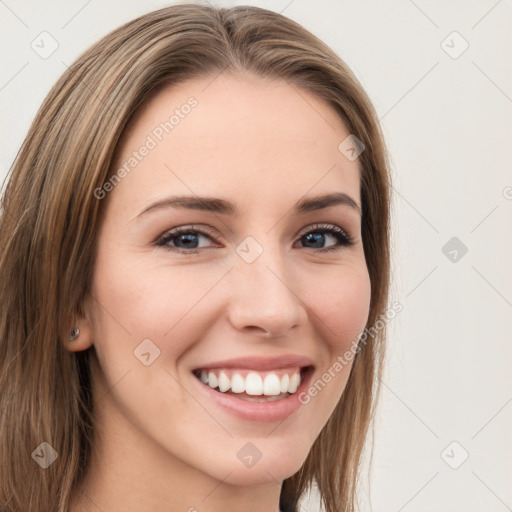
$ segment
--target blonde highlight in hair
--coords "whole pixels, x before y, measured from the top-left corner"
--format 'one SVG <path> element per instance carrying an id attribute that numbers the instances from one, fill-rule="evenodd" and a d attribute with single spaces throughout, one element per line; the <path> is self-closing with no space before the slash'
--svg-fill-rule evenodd
<path id="1" fill-rule="evenodd" d="M 226 70 L 284 80 L 294 87 L 307 90 L 329 103 L 353 134 L 366 146 L 359 158 L 361 171 L 362 237 L 371 284 L 371 302 L 367 327 L 371 327 L 387 307 L 389 280 L 389 166 L 384 141 L 373 106 L 353 73 L 333 51 L 301 26 L 279 14 L 256 7 L 215 8 L 201 5 L 181 4 L 151 12 L 117 28 L 80 56 L 55 84 L 39 109 L 10 171 L 1 202 L 0 233 L 0 439 L 0 508 L 6 512 L 47 511 L 68 512 L 71 496 L 87 467 L 94 440 L 90 366 L 95 350 L 73 353 L 64 348 L 76 314 L 81 313 L 93 272 L 96 236 L 104 205 L 93 193 L 109 179 L 116 151 L 124 130 L 139 107 L 160 89 L 196 77 L 215 76 Z M 353 512 L 361 455 L 375 409 L 383 363 L 385 332 L 384 328 L 356 353 L 347 386 L 333 413 L 316 440 L 302 468 L 283 482 L 280 505 L 286 511 L 296 510 L 301 496 L 315 482 L 327 512 Z M 45 470 L 33 461 L 32 452 L 44 441 L 57 451 L 58 459 Z"/>

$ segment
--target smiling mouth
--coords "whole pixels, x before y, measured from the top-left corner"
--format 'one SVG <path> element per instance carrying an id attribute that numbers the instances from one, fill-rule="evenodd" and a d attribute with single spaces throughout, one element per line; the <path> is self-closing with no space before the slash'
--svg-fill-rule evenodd
<path id="1" fill-rule="evenodd" d="M 207 386 L 220 393 L 234 395 L 241 400 L 256 402 L 267 402 L 285 399 L 295 393 L 306 375 L 314 369 L 311 365 L 307 367 L 296 367 L 265 371 L 246 369 L 221 368 L 217 369 L 197 369 L 193 371 L 194 376 Z"/>

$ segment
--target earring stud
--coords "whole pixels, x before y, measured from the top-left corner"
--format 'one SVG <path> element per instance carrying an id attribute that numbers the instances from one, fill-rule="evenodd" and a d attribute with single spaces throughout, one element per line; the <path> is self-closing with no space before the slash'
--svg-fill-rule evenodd
<path id="1" fill-rule="evenodd" d="M 78 328 L 76 328 L 71 331 L 69 338 L 70 341 L 74 341 L 78 336 L 80 332 Z"/>

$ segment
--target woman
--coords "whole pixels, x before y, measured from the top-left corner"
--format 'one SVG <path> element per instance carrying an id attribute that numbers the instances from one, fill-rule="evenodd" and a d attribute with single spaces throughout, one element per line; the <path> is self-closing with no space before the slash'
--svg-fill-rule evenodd
<path id="1" fill-rule="evenodd" d="M 385 145 L 373 107 L 354 75 L 330 49 L 299 25 L 276 13 L 253 7 L 219 9 L 196 5 L 175 5 L 140 17 L 109 34 L 80 57 L 57 82 L 42 105 L 11 170 L 3 198 L 0 228 L 1 330 L 0 504 L 5 511 L 229 510 L 296 511 L 303 493 L 315 483 L 327 512 L 354 511 L 359 461 L 374 410 L 382 364 L 384 329 L 369 331 L 386 309 L 389 277 L 389 176 Z"/>

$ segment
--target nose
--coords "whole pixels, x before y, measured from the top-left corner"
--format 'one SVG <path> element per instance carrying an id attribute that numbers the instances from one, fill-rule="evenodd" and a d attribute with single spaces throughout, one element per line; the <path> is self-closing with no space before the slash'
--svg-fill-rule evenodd
<path id="1" fill-rule="evenodd" d="M 231 291 L 228 312 L 228 319 L 232 326 L 238 330 L 263 336 L 268 333 L 273 337 L 283 336 L 290 330 L 303 324 L 307 317 L 304 303 L 293 288 L 293 280 L 290 268 L 287 270 L 285 262 L 279 250 L 271 251 L 267 249 L 254 262 L 248 263 L 239 257 L 234 269 L 230 273 L 231 282 L 229 284 Z"/>

